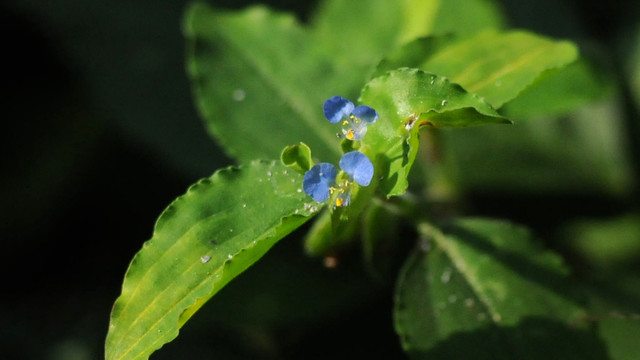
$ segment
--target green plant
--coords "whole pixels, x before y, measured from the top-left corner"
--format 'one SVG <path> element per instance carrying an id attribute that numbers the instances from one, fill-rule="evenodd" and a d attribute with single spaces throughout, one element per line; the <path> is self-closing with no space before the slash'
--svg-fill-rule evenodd
<path id="1" fill-rule="evenodd" d="M 591 296 L 605 310 L 610 300 L 574 281 L 561 257 L 535 241 L 527 229 L 501 220 L 455 216 L 466 186 L 488 183 L 509 186 L 545 186 L 545 182 L 524 171 L 497 173 L 481 163 L 483 157 L 500 154 L 498 161 L 510 161 L 503 147 L 481 154 L 492 142 L 515 145 L 524 140 L 509 135 L 510 123 L 537 116 L 563 115 L 602 96 L 606 89 L 572 42 L 551 39 L 525 31 L 506 30 L 500 11 L 491 1 L 445 1 L 326 0 L 309 26 L 301 26 L 294 17 L 257 6 L 236 12 L 219 11 L 198 3 L 186 10 L 185 34 L 189 43 L 188 66 L 198 107 L 211 134 L 242 165 L 223 169 L 195 184 L 164 211 L 156 223 L 154 234 L 130 263 L 120 296 L 114 305 L 106 347 L 107 359 L 143 359 L 177 336 L 179 328 L 225 285 L 263 256 L 274 244 L 316 216 L 304 243 L 310 255 L 334 257 L 361 240 L 364 261 L 372 276 L 385 279 L 395 274 L 390 257 L 406 255 L 401 250 L 390 252 L 409 231 L 415 244 L 404 262 L 396 283 L 394 317 L 403 350 L 413 358 L 546 358 L 607 358 L 606 342 L 621 324 L 600 325 L 587 300 Z M 613 172 L 585 177 L 618 191 L 625 185 L 614 168 Z M 364 156 L 374 171 L 360 170 L 361 161 L 344 167 L 344 154 Z M 345 98 L 356 99 L 369 110 L 356 111 Z M 558 160 L 558 166 L 579 165 L 571 156 Z M 629 319 L 622 326 L 638 329 L 639 324 Z M 482 127 L 501 127 L 500 132 L 484 132 Z M 463 162 L 476 151 L 475 163 Z M 421 169 L 409 173 L 417 161 Z M 366 128 L 357 127 L 369 116 Z M 549 146 L 560 146 L 552 136 Z M 331 164 L 341 164 L 342 172 Z"/>

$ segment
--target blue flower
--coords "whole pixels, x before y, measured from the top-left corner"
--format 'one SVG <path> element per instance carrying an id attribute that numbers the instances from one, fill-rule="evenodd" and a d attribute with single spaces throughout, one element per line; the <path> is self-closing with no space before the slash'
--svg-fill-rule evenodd
<path id="1" fill-rule="evenodd" d="M 320 202 L 326 201 L 329 197 L 331 192 L 330 188 L 334 185 L 337 174 L 337 170 L 334 165 L 327 163 L 320 163 L 315 165 L 305 173 L 303 181 L 303 188 L 305 193 L 312 197 L 315 201 Z"/>
<path id="2" fill-rule="evenodd" d="M 367 186 L 370 184 L 374 171 L 372 163 L 366 155 L 357 151 L 353 151 L 345 154 L 341 157 L 339 164 L 343 172 L 347 175 L 347 179 L 344 179 L 336 183 L 336 179 L 338 175 L 336 167 L 329 163 L 320 163 L 315 165 L 309 170 L 305 174 L 303 182 L 303 188 L 306 194 L 310 196 L 317 202 L 324 202 L 335 194 L 334 203 L 334 207 L 349 206 L 351 198 L 351 192 L 354 182 L 362 186 Z"/>
<path id="3" fill-rule="evenodd" d="M 341 122 L 343 135 L 350 140 L 361 140 L 367 132 L 367 125 L 375 123 L 378 118 L 378 114 L 373 108 L 362 105 L 355 107 L 351 101 L 340 96 L 335 96 L 325 101 L 323 108 L 325 117 L 332 123 L 336 123 Z"/>

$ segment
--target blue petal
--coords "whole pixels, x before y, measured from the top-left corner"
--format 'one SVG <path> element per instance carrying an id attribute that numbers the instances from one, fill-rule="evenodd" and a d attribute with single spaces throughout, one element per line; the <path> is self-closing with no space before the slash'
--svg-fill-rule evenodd
<path id="1" fill-rule="evenodd" d="M 362 120 L 364 123 L 369 124 L 375 123 L 378 118 L 378 115 L 376 111 L 372 108 L 367 106 L 361 105 L 360 105 L 353 110 L 353 115 Z"/>
<path id="2" fill-rule="evenodd" d="M 373 176 L 374 169 L 372 163 L 366 155 L 357 151 L 353 151 L 343 155 L 339 163 L 342 170 L 362 186 L 368 186 Z"/>
<path id="3" fill-rule="evenodd" d="M 303 188 L 305 193 L 313 198 L 315 201 L 320 202 L 326 201 L 330 195 L 330 187 L 334 184 L 337 173 L 337 169 L 331 163 L 320 163 L 315 165 L 309 170 L 305 174 L 303 182 Z"/>
<path id="4" fill-rule="evenodd" d="M 354 108 L 354 104 L 350 101 L 340 96 L 335 96 L 325 101 L 323 108 L 325 117 L 332 123 L 336 123 L 344 118 L 348 118 L 352 112 Z"/>

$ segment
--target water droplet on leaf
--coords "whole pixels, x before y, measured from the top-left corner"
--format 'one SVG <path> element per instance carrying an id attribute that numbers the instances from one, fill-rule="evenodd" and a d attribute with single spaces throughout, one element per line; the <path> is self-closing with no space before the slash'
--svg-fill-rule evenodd
<path id="1" fill-rule="evenodd" d="M 211 257 L 207 255 L 205 255 L 200 258 L 202 263 L 206 263 L 210 261 Z"/>
<path id="2" fill-rule="evenodd" d="M 448 268 L 442 273 L 441 280 L 443 283 L 447 283 L 450 281 L 452 270 L 449 268 Z"/>
<path id="3" fill-rule="evenodd" d="M 234 101 L 242 101 L 245 99 L 246 95 L 245 91 L 242 89 L 237 89 L 232 92 L 232 97 Z"/>
<path id="4" fill-rule="evenodd" d="M 473 299 L 469 298 L 465 299 L 465 305 L 466 307 L 471 309 L 472 308 L 475 306 L 475 301 Z"/>

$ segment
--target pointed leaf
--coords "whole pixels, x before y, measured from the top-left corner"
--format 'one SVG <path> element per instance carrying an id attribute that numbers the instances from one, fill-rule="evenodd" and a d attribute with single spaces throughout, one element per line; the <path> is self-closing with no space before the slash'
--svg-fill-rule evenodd
<path id="1" fill-rule="evenodd" d="M 525 229 L 503 222 L 479 219 L 457 220 L 445 233 L 424 224 L 420 230 L 425 239 L 419 250 L 414 252 L 403 268 L 397 285 L 395 309 L 395 326 L 405 349 L 416 358 L 442 358 L 507 359 L 515 358 L 544 359 L 555 353 L 555 358 L 576 358 L 605 359 L 603 347 L 595 341 L 591 345 L 581 346 L 592 340 L 591 334 L 573 324 L 586 316 L 580 304 L 581 298 L 572 288 L 560 258 L 552 253 L 543 251 L 531 241 L 531 236 Z M 548 345 L 553 343 L 556 348 L 550 350 Z"/>
<path id="2" fill-rule="evenodd" d="M 556 41 L 522 31 L 513 31 L 509 32 L 486 32 L 462 41 L 453 42 L 448 46 L 439 42 L 435 45 L 425 44 L 436 41 L 430 38 L 417 40 L 408 44 L 379 65 L 376 74 L 400 67 L 414 67 L 446 77 L 459 84 L 468 92 L 479 95 L 496 108 L 513 99 L 526 88 L 544 71 L 562 67 L 576 60 L 578 56 L 578 51 L 575 45 L 565 41 Z"/>
<path id="3" fill-rule="evenodd" d="M 504 20 L 496 3 L 491 0 L 402 0 L 404 19 L 401 37 L 402 42 L 407 42 L 426 35 L 441 35 L 445 34 L 468 35 L 477 33 L 482 30 L 499 28 L 503 26 Z"/>
<path id="4" fill-rule="evenodd" d="M 362 143 L 368 145 L 375 156 L 377 176 L 381 177 L 383 191 L 389 196 L 403 194 L 408 185 L 406 178 L 417 153 L 418 143 L 418 130 L 421 125 L 428 125 L 436 127 L 460 127 L 493 123 L 510 123 L 502 117 L 488 104 L 481 99 L 467 92 L 459 86 L 442 77 L 415 69 L 404 68 L 392 71 L 369 82 L 362 91 L 360 102 L 375 108 L 379 115 L 379 120 L 368 127 L 368 131 Z"/>
<path id="5" fill-rule="evenodd" d="M 222 170 L 192 186 L 187 193 L 173 202 L 158 219 L 153 236 L 135 256 L 126 274 L 121 295 L 114 304 L 106 345 L 106 359 L 146 359 L 151 353 L 176 337 L 179 329 L 201 306 L 228 282 L 255 262 L 281 238 L 302 224 L 318 209 L 316 205 L 306 203 L 308 197 L 301 191 L 302 175 L 277 163 L 254 162 L 246 166 Z"/>

